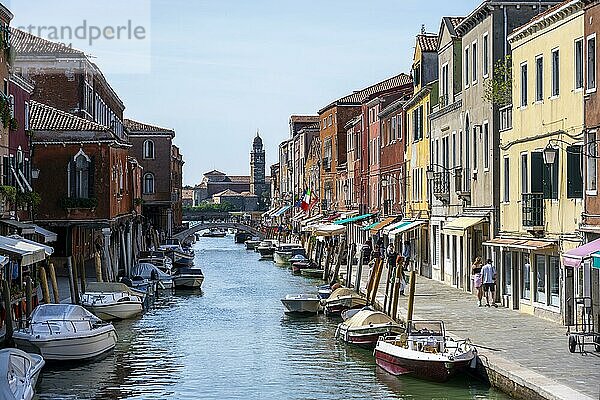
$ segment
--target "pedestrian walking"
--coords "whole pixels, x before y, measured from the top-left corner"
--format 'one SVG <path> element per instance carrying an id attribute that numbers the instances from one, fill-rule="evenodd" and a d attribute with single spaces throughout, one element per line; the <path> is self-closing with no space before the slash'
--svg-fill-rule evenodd
<path id="1" fill-rule="evenodd" d="M 404 244 L 402 255 L 404 259 L 404 266 L 403 268 L 405 271 L 409 270 L 411 254 L 411 246 L 410 241 L 406 240 Z"/>
<path id="2" fill-rule="evenodd" d="M 394 247 L 393 243 L 390 243 L 387 248 L 386 251 L 387 262 L 388 268 L 392 269 L 396 266 L 396 262 L 397 254 Z"/>
<path id="3" fill-rule="evenodd" d="M 372 248 L 371 247 L 371 241 L 367 240 L 362 247 L 363 264 L 368 264 L 371 259 Z"/>
<path id="4" fill-rule="evenodd" d="M 493 306 L 497 308 L 497 304 L 495 302 L 495 286 L 497 275 L 495 267 L 494 267 L 491 259 L 488 259 L 485 265 L 483 266 L 481 271 L 483 283 L 483 288 L 486 299 L 486 306 L 490 308 L 490 298 Z"/>
<path id="5" fill-rule="evenodd" d="M 483 290 L 482 266 L 482 262 L 481 257 L 477 256 L 472 265 L 472 273 L 473 289 L 478 299 L 478 304 L 480 308 L 482 306 Z"/>

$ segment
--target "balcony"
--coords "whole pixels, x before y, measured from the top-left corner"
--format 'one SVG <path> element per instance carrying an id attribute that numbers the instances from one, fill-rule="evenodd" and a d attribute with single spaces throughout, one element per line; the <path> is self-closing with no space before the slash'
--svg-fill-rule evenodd
<path id="1" fill-rule="evenodd" d="M 522 224 L 525 229 L 529 231 L 540 231 L 544 229 L 545 222 L 544 219 L 544 197 L 543 193 L 522 193 Z"/>
<path id="2" fill-rule="evenodd" d="M 471 172 L 470 168 L 463 168 L 459 167 L 455 169 L 455 189 L 457 194 L 460 199 L 466 201 L 470 201 L 471 193 Z"/>
<path id="3" fill-rule="evenodd" d="M 443 171 L 441 172 L 434 172 L 432 182 L 432 187 L 433 195 L 440 201 L 446 203 L 450 201 L 450 171 Z"/>

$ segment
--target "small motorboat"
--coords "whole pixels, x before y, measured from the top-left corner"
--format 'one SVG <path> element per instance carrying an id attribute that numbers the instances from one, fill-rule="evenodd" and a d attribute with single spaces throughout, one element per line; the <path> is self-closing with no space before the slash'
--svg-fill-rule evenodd
<path id="1" fill-rule="evenodd" d="M 290 258 L 289 261 L 290 264 L 292 269 L 292 272 L 296 274 L 300 274 L 301 269 L 303 269 L 310 268 L 311 264 L 307 258 L 302 254 L 297 254 Z"/>
<path id="2" fill-rule="evenodd" d="M 53 361 L 82 361 L 95 358 L 114 349 L 117 341 L 117 334 L 112 324 L 104 322 L 84 308 L 78 305 L 62 304 L 43 304 L 36 307 L 32 313 L 29 326 L 15 331 L 13 337 L 18 348 L 28 352 L 39 354 L 46 360 Z"/>
<path id="3" fill-rule="evenodd" d="M 240 244 L 244 244 L 246 241 L 251 239 L 252 238 L 252 234 L 243 231 L 239 231 L 235 233 L 234 238 L 235 243 Z"/>
<path id="4" fill-rule="evenodd" d="M 320 299 L 317 294 L 292 294 L 287 296 L 281 300 L 286 309 L 286 313 L 303 314 L 314 314 L 318 313 L 321 308 L 321 304 Z"/>
<path id="5" fill-rule="evenodd" d="M 325 301 L 325 313 L 330 316 L 340 316 L 341 312 L 348 309 L 361 308 L 367 304 L 367 300 L 350 288 L 340 287 L 342 288 L 335 289 Z"/>
<path id="6" fill-rule="evenodd" d="M 88 283 L 85 293 L 81 294 L 81 305 L 90 311 L 103 321 L 120 320 L 132 318 L 140 314 L 143 310 L 144 295 L 140 292 L 136 292 L 122 283 Z"/>
<path id="7" fill-rule="evenodd" d="M 173 277 L 174 285 L 176 289 L 197 289 L 201 288 L 204 278 L 201 268 L 194 267 L 196 268 L 180 268 Z"/>
<path id="8" fill-rule="evenodd" d="M 194 258 L 194 254 L 192 250 L 187 251 L 183 249 L 178 239 L 166 239 L 164 243 L 159 246 L 159 250 L 164 251 L 167 256 L 171 258 L 174 267 L 185 267 L 193 265 Z"/>
<path id="9" fill-rule="evenodd" d="M 45 364 L 43 357 L 37 354 L 30 354 L 18 349 L 11 348 L 0 350 L 0 399 L 5 400 L 31 400 L 34 396 L 36 384 L 41 370 Z"/>
<path id="10" fill-rule="evenodd" d="M 469 340 L 456 341 L 445 336 L 444 325 L 442 321 L 413 321 L 408 324 L 407 332 L 398 336 L 381 337 L 377 342 L 374 352 L 377 365 L 392 375 L 408 375 L 419 378 L 439 382 L 443 382 L 470 366 L 475 368 L 477 351 Z"/>
<path id="11" fill-rule="evenodd" d="M 171 275 L 161 270 L 156 266 L 152 264 L 145 262 L 140 261 L 131 269 L 131 276 L 138 278 L 142 278 L 142 280 L 153 281 L 158 281 L 158 289 L 163 290 L 167 290 L 172 289 L 174 285 L 173 280 Z"/>
<path id="12" fill-rule="evenodd" d="M 216 228 L 211 228 L 210 230 L 203 233 L 202 235 L 203 237 L 216 238 L 222 238 L 226 236 L 227 232 Z"/>
<path id="13" fill-rule="evenodd" d="M 298 244 L 280 244 L 275 250 L 273 256 L 274 261 L 276 265 L 282 266 L 286 266 L 290 265 L 290 259 L 297 255 L 301 255 L 306 259 L 306 252 L 302 245 Z"/>
<path id="14" fill-rule="evenodd" d="M 148 251 L 144 252 L 140 252 L 137 257 L 137 263 L 149 263 L 154 265 L 160 270 L 165 273 L 170 275 L 172 273 L 173 265 L 171 258 L 166 255 L 164 251 Z"/>
<path id="15" fill-rule="evenodd" d="M 381 312 L 368 309 L 362 309 L 348 319 L 338 325 L 336 332 L 336 337 L 348 343 L 358 345 L 362 347 L 373 348 L 376 344 L 380 336 L 399 335 L 405 331 L 404 327 L 385 314 Z"/>
<path id="16" fill-rule="evenodd" d="M 322 278 L 324 273 L 324 270 L 320 269 L 307 268 L 305 269 L 301 269 L 300 273 L 301 273 L 302 276 L 313 278 Z"/>
<path id="17" fill-rule="evenodd" d="M 268 239 L 270 240 L 265 240 L 261 242 L 260 243 L 256 248 L 256 252 L 257 250 L 259 252 L 261 256 L 261 260 L 267 260 L 272 259 L 278 243 L 276 240 Z"/>
<path id="18" fill-rule="evenodd" d="M 327 284 L 318 287 L 318 294 L 320 298 L 324 300 L 325 299 L 329 298 L 332 292 L 331 285 Z M 318 270 L 320 271 L 320 275 L 318 276 L 322 277 L 323 275 L 323 270 Z"/>
<path id="19" fill-rule="evenodd" d="M 251 240 L 247 240 L 245 243 L 246 250 L 250 250 L 254 251 L 256 248 L 261 242 L 260 240 L 252 239 Z"/>

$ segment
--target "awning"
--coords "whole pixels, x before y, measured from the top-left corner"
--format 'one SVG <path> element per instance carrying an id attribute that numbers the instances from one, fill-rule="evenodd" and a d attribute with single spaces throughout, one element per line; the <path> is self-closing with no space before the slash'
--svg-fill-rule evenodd
<path id="1" fill-rule="evenodd" d="M 303 213 L 298 213 L 297 215 L 292 218 L 293 223 L 294 222 L 298 222 L 305 218 L 305 214 Z"/>
<path id="2" fill-rule="evenodd" d="M 380 223 L 378 222 L 374 222 L 376 223 L 373 223 L 364 227 L 359 228 L 364 231 L 367 231 L 376 226 Z"/>
<path id="3" fill-rule="evenodd" d="M 286 205 L 281 208 L 276 212 L 273 215 L 273 217 L 278 217 L 282 215 L 292 207 L 291 205 Z"/>
<path id="4" fill-rule="evenodd" d="M 277 211 L 277 207 L 274 207 L 270 209 L 261 215 L 264 217 L 271 217 L 273 213 Z"/>
<path id="5" fill-rule="evenodd" d="M 21 265 L 26 266 L 45 260 L 45 249 L 39 245 L 32 244 L 28 243 L 23 240 L 19 240 L 3 236 L 0 236 L 0 254 L 15 257 L 21 260 Z"/>
<path id="6" fill-rule="evenodd" d="M 22 238 L 21 236 L 17 235 L 10 235 L 9 238 L 22 241 L 26 243 L 34 246 L 43 248 L 47 257 L 52 255 L 54 251 L 53 247 L 42 244 L 28 239 Z"/>
<path id="7" fill-rule="evenodd" d="M 403 220 L 405 221 L 401 221 L 393 223 L 383 228 L 382 233 L 383 235 L 388 236 L 391 231 L 395 229 L 410 223 L 410 221 L 409 221 Z"/>
<path id="8" fill-rule="evenodd" d="M 443 226 L 442 232 L 446 235 L 460 235 L 464 234 L 464 231 L 471 227 L 483 222 L 486 218 L 478 217 L 458 217 L 447 224 Z"/>
<path id="9" fill-rule="evenodd" d="M 600 252 L 597 252 L 592 254 L 592 267 L 598 269 L 600 269 Z"/>
<path id="10" fill-rule="evenodd" d="M 304 219 L 301 221 L 301 225 L 307 225 L 316 221 L 318 221 L 322 219 L 324 217 L 320 214 L 318 214 L 311 217 Z"/>
<path id="11" fill-rule="evenodd" d="M 528 239 L 524 239 L 504 238 L 500 237 L 489 240 L 483 243 L 484 246 L 507 247 L 520 249 L 527 250 L 540 250 L 555 246 L 556 242 L 537 240 Z"/>
<path id="12" fill-rule="evenodd" d="M 36 233 L 35 232 L 34 225 L 30 224 L 26 224 L 16 220 L 12 219 L 3 219 L 5 220 L 0 220 L 0 222 L 9 226 L 16 229 L 21 235 L 32 234 Z"/>
<path id="13" fill-rule="evenodd" d="M 44 238 L 45 243 L 56 242 L 57 240 L 57 234 L 48 230 L 45 229 L 37 225 L 33 225 L 36 234 L 43 236 Z"/>
<path id="14" fill-rule="evenodd" d="M 397 218 L 398 217 L 389 217 L 384 219 L 384 220 L 377 223 L 373 226 L 370 228 L 371 234 L 375 234 L 385 227 L 393 223 Z"/>
<path id="15" fill-rule="evenodd" d="M 563 254 L 563 265 L 571 267 L 578 268 L 584 260 L 590 258 L 593 253 L 600 251 L 600 238 L 593 241 L 568 251 Z"/>
<path id="16" fill-rule="evenodd" d="M 335 221 L 334 222 L 335 224 L 342 225 L 346 224 L 363 220 L 373 216 L 373 214 L 362 214 L 364 215 L 360 215 L 347 218 Z"/>
<path id="17" fill-rule="evenodd" d="M 413 221 L 406 221 L 405 220 L 406 224 L 402 225 L 395 229 L 389 232 L 389 236 L 394 236 L 416 228 L 422 225 L 427 223 L 427 221 L 423 220 L 417 220 Z"/>
<path id="18" fill-rule="evenodd" d="M 320 224 L 315 226 L 313 232 L 317 236 L 332 236 L 339 235 L 345 233 L 345 227 L 335 224 Z"/>

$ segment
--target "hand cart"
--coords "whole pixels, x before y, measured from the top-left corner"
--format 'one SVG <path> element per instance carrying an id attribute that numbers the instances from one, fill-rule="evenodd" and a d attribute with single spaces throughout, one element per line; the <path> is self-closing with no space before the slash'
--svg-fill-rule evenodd
<path id="1" fill-rule="evenodd" d="M 594 346 L 596 352 L 600 352 L 600 331 L 595 329 L 593 317 L 593 305 L 591 297 L 578 297 L 567 300 L 573 303 L 574 319 L 573 324 L 567 326 L 567 331 L 569 351 L 573 354 L 576 350 L 581 353 L 585 353 L 585 346 Z"/>

